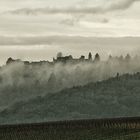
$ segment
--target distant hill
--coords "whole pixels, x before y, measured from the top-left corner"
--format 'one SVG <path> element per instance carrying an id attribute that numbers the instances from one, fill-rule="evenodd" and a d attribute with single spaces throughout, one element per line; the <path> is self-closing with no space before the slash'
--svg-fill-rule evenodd
<path id="1" fill-rule="evenodd" d="M 127 74 L 113 78 L 100 82 L 87 84 L 86 86 L 81 86 L 63 90 L 59 92 L 45 95 L 46 96 L 39 96 L 33 99 L 26 101 L 20 101 L 1 111 L 0 114 L 0 123 L 14 123 L 37 122 L 51 121 L 60 120 L 82 119 L 99 118 L 106 118 L 134 116 L 140 116 L 140 73 L 135 73 L 137 74 L 131 75 Z"/>

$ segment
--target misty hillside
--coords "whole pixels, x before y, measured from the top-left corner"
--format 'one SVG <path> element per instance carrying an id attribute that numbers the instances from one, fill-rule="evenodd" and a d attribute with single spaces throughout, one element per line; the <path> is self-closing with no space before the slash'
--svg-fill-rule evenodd
<path id="1" fill-rule="evenodd" d="M 137 58 L 131 58 L 128 54 L 125 59 L 123 56 L 117 57 L 109 57 L 109 60 L 105 61 L 91 62 L 93 61 L 78 61 L 78 63 L 69 63 L 71 62 L 63 63 L 50 63 L 47 61 L 38 62 L 33 62 L 26 64 L 27 62 L 20 61 L 18 60 L 12 63 L 8 63 L 8 64 L 1 67 L 0 68 L 0 110 L 13 104 L 21 100 L 28 100 L 34 98 L 38 96 L 43 96 L 47 94 L 51 95 L 52 93 L 61 91 L 62 90 L 67 88 L 71 88 L 77 86 L 83 86 L 89 83 L 105 80 L 111 77 L 115 77 L 118 72 L 121 76 L 122 75 L 126 73 L 135 73 L 140 71 L 139 59 Z M 77 62 L 77 59 L 72 60 Z"/>
<path id="2" fill-rule="evenodd" d="M 140 116 L 140 73 L 133 74 L 135 75 L 126 74 L 122 76 L 117 76 L 104 81 L 99 82 L 95 83 L 91 83 L 84 86 L 80 86 L 68 89 L 63 90 L 52 94 L 47 94 L 44 96 L 39 96 L 34 98 L 27 101 L 21 101 L 16 103 L 0 112 L 0 123 L 11 123 L 40 122 L 54 120 L 78 119 L 101 118 L 105 118 L 133 116 Z"/>

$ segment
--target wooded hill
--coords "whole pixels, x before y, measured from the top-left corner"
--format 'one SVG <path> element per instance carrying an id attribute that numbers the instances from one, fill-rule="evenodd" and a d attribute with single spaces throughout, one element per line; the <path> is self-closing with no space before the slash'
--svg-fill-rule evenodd
<path id="1" fill-rule="evenodd" d="M 61 120 L 83 119 L 104 118 L 108 118 L 134 116 L 140 116 L 140 72 L 132 75 L 128 74 L 123 75 L 114 77 L 107 80 L 95 83 L 91 83 L 84 86 L 73 87 L 73 88 L 63 90 L 59 92 L 48 94 L 44 96 L 39 96 L 33 99 L 26 101 L 20 101 L 1 111 L 0 114 L 0 123 L 22 123 L 41 122 Z"/>

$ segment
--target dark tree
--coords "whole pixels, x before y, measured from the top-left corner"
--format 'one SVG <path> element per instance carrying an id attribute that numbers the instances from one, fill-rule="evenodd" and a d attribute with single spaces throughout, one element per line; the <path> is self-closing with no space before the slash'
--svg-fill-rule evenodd
<path id="1" fill-rule="evenodd" d="M 124 59 L 122 55 L 119 57 L 119 61 L 123 61 Z"/>
<path id="2" fill-rule="evenodd" d="M 56 81 L 56 77 L 54 73 L 52 73 L 49 78 L 48 81 L 48 86 L 50 89 L 55 87 Z"/>
<path id="3" fill-rule="evenodd" d="M 96 53 L 94 61 L 96 62 L 100 61 L 100 57 L 98 53 Z"/>
<path id="4" fill-rule="evenodd" d="M 120 75 L 118 72 L 116 76 L 118 79 Z"/>
<path id="5" fill-rule="evenodd" d="M 109 59 L 112 59 L 112 55 L 109 55 Z"/>
<path id="6" fill-rule="evenodd" d="M 131 57 L 128 53 L 125 58 L 125 59 L 128 63 L 131 59 Z"/>
<path id="7" fill-rule="evenodd" d="M 111 61 L 113 58 L 111 54 L 110 56 L 109 54 L 108 61 Z"/>
<path id="8" fill-rule="evenodd" d="M 92 56 L 91 51 L 88 56 L 88 60 L 91 61 L 92 61 Z"/>

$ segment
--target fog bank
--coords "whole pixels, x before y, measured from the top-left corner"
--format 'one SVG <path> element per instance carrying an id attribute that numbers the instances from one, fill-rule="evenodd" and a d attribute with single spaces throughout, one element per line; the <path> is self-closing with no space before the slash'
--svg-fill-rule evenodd
<path id="1" fill-rule="evenodd" d="M 42 96 L 48 94 L 53 94 L 53 93 L 63 89 L 81 85 L 86 85 L 87 83 L 101 81 L 117 75 L 117 73 L 121 74 L 128 73 L 134 73 L 140 71 L 139 59 L 136 57 L 130 60 L 125 59 L 124 60 L 122 56 L 121 57 L 117 57 L 111 58 L 107 61 L 91 62 L 80 62 L 75 64 L 67 63 L 65 64 L 61 63 L 57 63 L 52 65 L 48 63 L 47 63 L 40 65 L 26 65 L 22 63 L 15 63 L 4 66 L 0 69 L 0 106 L 3 107 L 9 105 L 18 100 L 28 100 L 29 98 L 33 98 L 37 96 Z"/>

